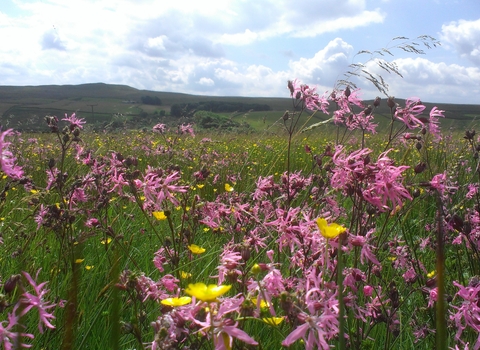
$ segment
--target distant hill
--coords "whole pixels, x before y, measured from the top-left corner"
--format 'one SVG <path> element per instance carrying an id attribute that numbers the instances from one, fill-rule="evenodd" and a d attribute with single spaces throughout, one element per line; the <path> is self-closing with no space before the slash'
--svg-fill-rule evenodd
<path id="1" fill-rule="evenodd" d="M 285 110 L 292 109 L 292 102 L 290 98 L 264 98 L 220 96 L 204 96 L 179 93 L 153 91 L 136 89 L 129 86 L 99 83 L 71 85 L 22 86 L 0 86 L 0 124 L 21 130 L 36 131 L 44 130 L 43 119 L 44 115 L 53 115 L 62 116 L 66 113 L 76 112 L 90 124 L 102 128 L 109 126 L 117 128 L 139 127 L 160 121 L 168 121 L 171 107 L 180 104 L 200 104 L 213 101 L 218 102 L 268 105 L 272 109 L 267 113 L 259 112 L 251 113 L 250 118 L 265 118 L 270 119 L 280 117 Z M 438 103 L 426 103 L 428 111 L 435 105 L 446 111 L 445 115 L 450 121 L 447 125 L 459 128 L 468 127 L 480 117 L 480 105 L 462 105 Z M 377 113 L 388 119 L 389 110 L 384 99 Z M 150 100 L 161 101 L 161 105 L 144 104 L 142 101 Z M 239 115 L 229 114 L 231 118 L 240 116 Z M 314 119 L 323 119 L 321 115 Z M 372 102 L 366 100 L 366 105 Z M 398 100 L 401 105 L 405 102 Z M 241 113 L 243 118 L 247 117 Z M 254 124 L 259 121 L 255 119 Z"/>

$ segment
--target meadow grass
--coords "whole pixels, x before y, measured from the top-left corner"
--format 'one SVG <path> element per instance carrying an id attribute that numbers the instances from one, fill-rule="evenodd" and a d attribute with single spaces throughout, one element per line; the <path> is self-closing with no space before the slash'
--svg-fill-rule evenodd
<path id="1" fill-rule="evenodd" d="M 0 320 L 6 328 L 8 315 L 20 315 L 28 305 L 24 296 L 31 288 L 21 271 L 28 272 L 39 283 L 48 281 L 43 299 L 57 306 L 49 311 L 57 317 L 40 333 L 38 312 L 27 312 L 13 331 L 33 334 L 35 338 L 17 337 L 37 349 L 175 349 L 245 348 L 279 349 L 286 340 L 292 349 L 312 348 L 314 341 L 342 348 L 338 334 L 346 334 L 350 349 L 432 349 L 443 338 L 443 348 L 475 344 L 478 333 L 474 323 L 468 323 L 468 315 L 460 312 L 469 304 L 474 318 L 480 294 L 462 298 L 454 282 L 473 290 L 480 287 L 477 277 L 480 273 L 478 222 L 478 150 L 476 137 L 443 130 L 442 140 L 434 141 L 434 135 L 418 130 L 413 139 L 402 131 L 397 138 L 388 141 L 388 130 L 374 135 L 329 124 L 305 133 L 298 133 L 306 117 L 294 128 L 295 114 L 288 119 L 269 112 L 256 128 L 264 131 L 243 135 L 198 131 L 194 137 L 187 133 L 139 131 L 110 134 L 80 132 L 79 128 L 52 128 L 53 133 L 9 135 L 9 147 L 26 176 L 19 180 L 5 175 L 0 181 L 0 238 L 0 283 L 3 287 L 0 302 Z M 229 292 L 215 300 L 198 300 L 172 309 L 160 302 L 170 297 L 185 296 L 189 285 L 198 282 L 232 286 Z M 316 223 L 318 217 L 342 225 L 346 232 L 328 240 Z M 368 196 L 390 191 L 393 185 L 405 189 L 402 199 L 380 198 L 380 206 L 367 201 Z M 439 281 L 437 233 L 443 233 L 445 275 Z M 392 169 L 384 189 L 368 190 L 385 169 Z M 439 285 L 445 288 L 446 312 L 437 313 Z M 295 342 L 286 339 L 306 324 L 311 326 Z M 445 319 L 445 334 L 436 334 L 438 317 Z M 188 247 L 194 244 L 206 250 L 198 255 Z M 338 310 L 342 308 L 345 318 L 339 331 Z M 263 319 L 275 316 L 280 318 L 278 326 Z M 259 123 L 259 117 L 253 113 L 242 117 Z M 342 285 L 342 301 L 338 301 L 338 285 Z M 404 131 L 399 121 L 394 126 Z"/>

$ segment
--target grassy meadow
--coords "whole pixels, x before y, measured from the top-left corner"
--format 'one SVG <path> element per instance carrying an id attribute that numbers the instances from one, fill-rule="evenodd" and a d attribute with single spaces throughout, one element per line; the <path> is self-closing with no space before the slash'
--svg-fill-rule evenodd
<path id="1" fill-rule="evenodd" d="M 320 107 L 319 96 L 293 85 L 287 109 L 236 114 L 228 117 L 252 125 L 252 132 L 244 134 L 202 130 L 186 123 L 177 127 L 160 123 L 145 130 L 118 130 L 114 133 L 92 131 L 83 119 L 89 112 L 70 115 L 75 106 L 50 101 L 59 118 L 46 118 L 40 134 L 1 129 L 0 216 L 0 342 L 5 350 L 31 346 L 35 349 L 299 349 L 478 349 L 480 345 L 480 242 L 479 145 L 473 118 L 442 119 L 442 112 L 418 101 L 400 101 L 394 109 L 387 100 L 369 114 L 348 91 L 339 91 L 337 120 L 301 133 L 304 127 L 330 119 L 334 114 L 306 109 L 313 100 Z M 133 110 L 141 106 L 120 106 Z M 94 112 L 100 119 L 103 109 Z M 476 114 L 472 105 L 469 117 Z"/>

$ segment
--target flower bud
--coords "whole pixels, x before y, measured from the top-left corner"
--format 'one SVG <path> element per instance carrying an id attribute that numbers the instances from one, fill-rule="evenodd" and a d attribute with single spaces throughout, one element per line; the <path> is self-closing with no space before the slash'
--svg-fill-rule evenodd
<path id="1" fill-rule="evenodd" d="M 381 99 L 381 98 L 377 96 L 375 99 L 373 104 L 375 108 L 379 107 Z"/>
<path id="2" fill-rule="evenodd" d="M 19 274 L 17 274 L 9 277 L 7 281 L 4 283 L 3 288 L 5 292 L 5 293 L 9 294 L 9 293 L 13 292 L 17 284 L 21 277 Z"/>
<path id="3" fill-rule="evenodd" d="M 347 99 L 349 99 L 347 98 L 351 95 L 351 91 L 349 87 L 350 86 L 347 86 L 344 91 L 344 94 Z"/>
<path id="4" fill-rule="evenodd" d="M 395 106 L 395 101 L 393 96 L 389 96 L 391 97 L 388 97 L 387 104 L 387 106 L 391 109 L 393 109 Z"/>
<path id="5" fill-rule="evenodd" d="M 291 95 L 293 95 L 294 91 L 294 86 L 292 81 L 290 80 L 289 80 L 287 85 L 289 90 L 290 90 Z"/>
<path id="6" fill-rule="evenodd" d="M 251 254 L 251 250 L 249 246 L 243 246 L 241 249 L 240 253 L 243 261 L 248 261 L 250 258 Z"/>
<path id="7" fill-rule="evenodd" d="M 372 115 L 371 114 L 373 110 L 372 106 L 371 105 L 367 105 L 369 106 L 365 108 L 364 111 L 363 111 L 366 116 Z"/>
<path id="8" fill-rule="evenodd" d="M 422 173 L 426 168 L 426 166 L 427 166 L 425 162 L 421 162 L 417 164 L 414 168 L 415 173 L 418 174 Z"/>
<path id="9" fill-rule="evenodd" d="M 417 188 L 413 190 L 412 194 L 413 198 L 417 198 L 419 197 L 421 193 L 420 189 Z"/>
<path id="10" fill-rule="evenodd" d="M 468 140 L 473 140 L 473 139 L 475 135 L 475 130 L 467 130 L 465 133 L 465 134 L 464 138 Z"/>

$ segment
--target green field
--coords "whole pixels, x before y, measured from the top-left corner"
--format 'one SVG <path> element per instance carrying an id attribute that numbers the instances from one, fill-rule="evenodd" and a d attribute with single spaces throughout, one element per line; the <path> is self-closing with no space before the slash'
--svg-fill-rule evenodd
<path id="1" fill-rule="evenodd" d="M 47 115 L 56 115 L 61 118 L 66 113 L 76 113 L 87 121 L 92 129 L 100 131 L 105 128 L 109 130 L 140 129 L 144 126 L 148 128 L 159 122 L 166 122 L 173 125 L 182 121 L 169 117 L 171 105 L 186 103 L 194 103 L 208 101 L 218 101 L 265 104 L 271 106 L 271 111 L 259 112 L 219 113 L 224 116 L 240 122 L 246 122 L 256 130 L 263 130 L 268 129 L 277 122 L 286 110 L 292 110 L 292 101 L 287 98 L 262 98 L 199 96 L 184 94 L 138 90 L 127 86 L 96 83 L 92 84 L 56 86 L 30 86 L 24 87 L 0 86 L 0 124 L 20 130 L 27 131 L 42 131 L 43 117 Z M 446 111 L 445 118 L 442 122 L 447 129 L 451 127 L 457 130 L 467 129 L 476 125 L 480 112 L 480 105 L 461 105 L 424 103 L 430 109 L 435 105 Z M 388 107 L 383 103 L 376 112 L 380 130 L 387 126 L 390 120 Z M 142 96 L 158 97 L 163 103 L 159 106 L 146 105 L 141 103 Z M 314 123 L 322 120 L 325 116 L 315 114 L 309 122 Z M 159 117 L 155 112 L 165 111 L 166 117 Z M 366 106 L 373 101 L 365 101 Z M 398 100 L 399 104 L 403 104 L 403 100 Z"/>

